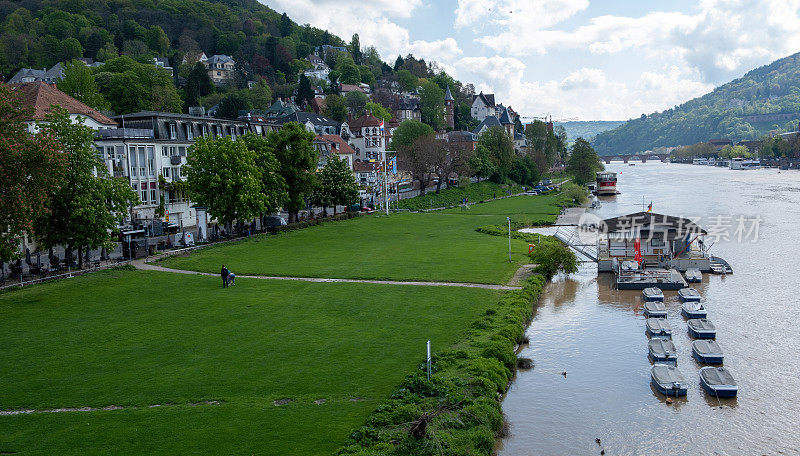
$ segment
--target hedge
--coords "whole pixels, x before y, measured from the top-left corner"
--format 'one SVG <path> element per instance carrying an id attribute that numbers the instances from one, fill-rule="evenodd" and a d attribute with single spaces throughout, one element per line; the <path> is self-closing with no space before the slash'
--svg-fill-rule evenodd
<path id="1" fill-rule="evenodd" d="M 525 329 L 530 321 L 545 282 L 543 276 L 535 275 L 526 281 L 522 289 L 504 293 L 496 303 L 492 304 L 480 318 L 471 324 L 464 338 L 452 347 L 432 356 L 432 376 L 428 381 L 424 362 L 411 374 L 406 377 L 397 390 L 370 415 L 365 424 L 352 432 L 347 442 L 336 454 L 349 456 L 384 455 L 408 456 L 459 455 L 491 455 L 495 440 L 502 433 L 503 421 L 500 399 L 509 386 L 516 364 L 515 347 L 523 341 Z"/>
<path id="2" fill-rule="evenodd" d="M 484 181 L 477 183 L 473 183 L 463 187 L 450 187 L 440 191 L 438 194 L 431 192 L 416 197 L 400 200 L 398 204 L 399 208 L 410 209 L 408 210 L 418 211 L 457 206 L 463 203 L 464 197 L 471 203 L 493 199 L 497 197 L 507 196 L 510 189 L 513 194 L 522 192 L 522 186 L 512 182 L 505 184 L 499 184 L 489 181 Z"/>

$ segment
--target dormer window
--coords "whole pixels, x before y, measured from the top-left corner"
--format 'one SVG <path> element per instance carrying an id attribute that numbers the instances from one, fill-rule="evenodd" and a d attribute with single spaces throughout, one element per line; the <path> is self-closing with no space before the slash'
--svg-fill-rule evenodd
<path id="1" fill-rule="evenodd" d="M 193 136 L 192 125 L 188 123 L 186 125 L 185 123 L 186 132 L 186 136 L 187 140 L 193 140 Z"/>
<path id="2" fill-rule="evenodd" d="M 174 123 L 170 123 L 169 126 L 169 138 L 173 140 L 177 139 L 177 131 L 176 124 Z"/>

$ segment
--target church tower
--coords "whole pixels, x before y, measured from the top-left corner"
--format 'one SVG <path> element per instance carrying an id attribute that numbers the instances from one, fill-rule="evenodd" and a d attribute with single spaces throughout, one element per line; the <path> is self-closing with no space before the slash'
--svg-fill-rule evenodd
<path id="1" fill-rule="evenodd" d="M 454 99 L 448 85 L 445 95 L 444 99 L 445 109 L 446 124 L 452 131 L 454 128 Z"/>

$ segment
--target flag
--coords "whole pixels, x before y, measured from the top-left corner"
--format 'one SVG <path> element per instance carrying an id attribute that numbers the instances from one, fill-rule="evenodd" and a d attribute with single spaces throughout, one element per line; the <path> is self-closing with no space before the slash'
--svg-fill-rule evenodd
<path id="1" fill-rule="evenodd" d="M 384 130 L 384 122 L 382 119 L 379 125 L 380 131 L 383 132 Z"/>
<path id="2" fill-rule="evenodd" d="M 652 212 L 652 201 L 651 201 L 646 212 Z"/>
<path id="3" fill-rule="evenodd" d="M 641 243 L 640 238 L 637 237 L 634 244 L 635 252 L 635 261 L 640 265 L 642 264 Z"/>

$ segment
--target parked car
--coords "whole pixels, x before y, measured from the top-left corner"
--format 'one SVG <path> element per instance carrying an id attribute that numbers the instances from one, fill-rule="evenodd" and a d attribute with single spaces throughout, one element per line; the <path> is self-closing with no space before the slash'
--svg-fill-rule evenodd
<path id="1" fill-rule="evenodd" d="M 542 181 L 542 185 L 547 186 L 553 185 L 551 179 L 545 179 Z"/>
<path id="2" fill-rule="evenodd" d="M 525 192 L 526 195 L 536 195 L 540 194 L 540 191 L 535 189 L 532 189 Z"/>
<path id="3" fill-rule="evenodd" d="M 368 213 L 370 213 L 374 211 L 374 210 L 368 207 L 362 207 L 361 210 L 361 212 Z"/>

